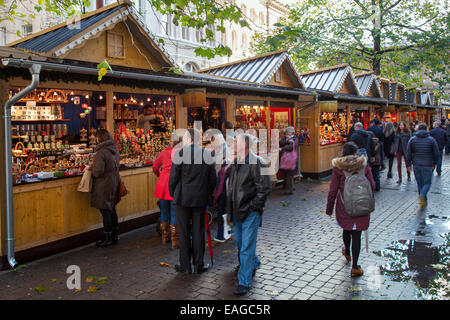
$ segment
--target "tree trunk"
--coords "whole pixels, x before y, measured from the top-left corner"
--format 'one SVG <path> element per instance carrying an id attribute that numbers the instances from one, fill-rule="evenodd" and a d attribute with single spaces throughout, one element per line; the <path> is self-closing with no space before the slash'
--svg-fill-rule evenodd
<path id="1" fill-rule="evenodd" d="M 372 69 L 376 75 L 381 75 L 381 54 L 380 56 L 381 48 L 381 34 L 382 12 L 382 8 L 381 3 L 382 2 L 378 1 L 378 7 L 375 0 L 372 0 L 373 27 L 372 33 L 373 39 L 373 48 Z M 377 6 L 378 10 L 377 13 L 375 9 Z"/>

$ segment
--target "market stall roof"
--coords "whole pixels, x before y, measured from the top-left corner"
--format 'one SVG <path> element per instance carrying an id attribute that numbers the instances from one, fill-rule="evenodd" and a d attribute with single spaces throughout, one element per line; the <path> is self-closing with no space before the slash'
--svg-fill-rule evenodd
<path id="1" fill-rule="evenodd" d="M 319 70 L 312 71 L 300 74 L 301 78 L 305 84 L 308 89 L 319 90 L 325 92 L 339 93 L 343 88 L 345 83 L 349 88 L 353 92 L 355 96 L 361 96 L 360 91 L 353 75 L 351 71 L 351 67 L 347 64 L 343 64 Z"/>
<path id="2" fill-rule="evenodd" d="M 226 89 L 248 93 L 249 92 L 261 94 L 268 96 L 272 94 L 283 95 L 298 98 L 302 96 L 308 97 L 313 100 L 316 94 L 302 89 L 292 88 L 287 88 L 269 85 L 262 85 L 255 83 L 224 78 L 194 73 L 177 74 L 166 72 L 155 72 L 146 70 L 122 67 L 115 67 L 113 73 L 109 73 L 102 78 L 106 81 L 109 78 L 127 79 L 177 84 L 186 87 L 205 87 L 221 89 Z M 55 63 L 54 58 L 28 54 L 24 56 L 24 52 L 19 49 L 0 47 L 0 56 L 4 66 L 15 68 L 27 68 L 36 63 L 41 65 L 42 70 L 55 71 L 62 73 L 91 75 L 97 77 L 99 71 L 94 64 L 83 61 L 63 60 Z M 30 59 L 34 57 L 37 59 Z"/>
<path id="3" fill-rule="evenodd" d="M 101 33 L 112 28 L 118 23 L 123 22 L 127 27 L 131 38 L 135 37 L 166 70 L 177 65 L 174 61 L 160 44 L 155 36 L 147 27 L 141 16 L 137 12 L 130 2 L 126 1 L 118 1 L 113 4 L 65 22 L 11 43 L 6 46 L 23 49 L 24 51 L 36 53 L 41 55 L 62 58 L 74 49 L 84 46 L 87 41 L 99 37 Z"/>
<path id="4" fill-rule="evenodd" d="M 373 72 L 366 72 L 368 73 L 364 73 L 356 75 L 355 76 L 355 80 L 358 86 L 361 95 L 366 96 L 370 94 L 370 93 L 372 89 L 372 94 L 376 97 L 382 97 L 382 93 L 381 92 L 380 87 L 378 84 L 376 76 Z"/>
<path id="5" fill-rule="evenodd" d="M 287 50 L 281 50 L 252 57 L 241 60 L 208 68 L 197 71 L 199 73 L 212 75 L 227 78 L 263 84 L 269 84 L 276 72 L 283 66 L 291 80 L 297 88 L 305 89 L 306 88 L 300 77 L 296 68 L 289 56 Z"/>

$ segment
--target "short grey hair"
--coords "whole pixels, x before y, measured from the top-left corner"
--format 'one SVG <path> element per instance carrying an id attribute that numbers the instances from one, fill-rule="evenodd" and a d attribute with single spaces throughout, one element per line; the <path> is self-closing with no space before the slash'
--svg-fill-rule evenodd
<path id="1" fill-rule="evenodd" d="M 292 133 L 295 133 L 295 131 L 294 127 L 290 126 L 286 128 L 285 131 L 288 131 Z"/>
<path id="2" fill-rule="evenodd" d="M 355 125 L 355 130 L 365 129 L 364 128 L 364 127 L 362 123 L 361 122 L 357 122 Z"/>
<path id="3" fill-rule="evenodd" d="M 433 126 L 438 127 L 442 126 L 441 125 L 441 121 L 435 121 L 434 123 L 433 121 Z"/>

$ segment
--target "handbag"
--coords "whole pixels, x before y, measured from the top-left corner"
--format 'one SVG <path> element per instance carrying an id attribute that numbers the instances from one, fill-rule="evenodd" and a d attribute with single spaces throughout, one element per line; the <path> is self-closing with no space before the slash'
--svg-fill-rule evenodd
<path id="1" fill-rule="evenodd" d="M 92 172 L 89 167 L 86 167 L 83 173 L 83 175 L 79 184 L 77 188 L 77 191 L 81 192 L 90 193 L 92 190 Z"/>
<path id="2" fill-rule="evenodd" d="M 282 156 L 281 156 L 279 168 L 281 170 L 287 170 L 291 171 L 296 169 L 297 163 L 297 152 L 294 143 L 292 151 L 288 152 L 284 152 Z"/>
<path id="3" fill-rule="evenodd" d="M 395 155 L 395 144 L 393 141 L 391 144 L 390 151 L 390 155 Z"/>
<path id="4" fill-rule="evenodd" d="M 120 197 L 123 197 L 127 195 L 128 193 L 128 191 L 122 179 L 121 178 L 119 171 L 119 167 L 117 166 L 117 162 L 115 161 L 117 173 L 119 178 L 119 193 Z"/>

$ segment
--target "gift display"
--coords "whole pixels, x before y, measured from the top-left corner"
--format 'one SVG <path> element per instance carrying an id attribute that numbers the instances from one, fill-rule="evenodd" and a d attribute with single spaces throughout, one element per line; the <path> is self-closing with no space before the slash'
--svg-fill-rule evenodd
<path id="1" fill-rule="evenodd" d="M 251 129 L 265 129 L 267 120 L 267 107 L 261 106 L 250 106 L 247 105 L 243 106 L 236 106 L 236 127 Z"/>
<path id="2" fill-rule="evenodd" d="M 347 133 L 347 116 L 346 112 L 338 112 L 334 113 L 321 113 L 320 116 L 321 123 L 320 128 L 320 145 L 322 146 L 332 144 L 345 142 L 345 138 L 344 138 Z"/>

